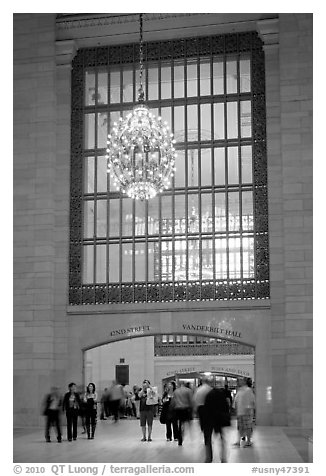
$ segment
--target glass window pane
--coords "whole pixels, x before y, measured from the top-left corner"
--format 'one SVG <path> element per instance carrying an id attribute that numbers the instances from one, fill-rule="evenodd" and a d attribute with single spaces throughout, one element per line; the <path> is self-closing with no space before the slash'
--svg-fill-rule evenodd
<path id="1" fill-rule="evenodd" d="M 187 138 L 188 142 L 198 141 L 198 110 L 197 105 L 189 105 L 191 106 L 187 106 Z"/>
<path id="2" fill-rule="evenodd" d="M 213 257 L 212 244 L 212 240 L 203 239 L 202 244 L 202 279 L 204 280 L 213 279 Z"/>
<path id="3" fill-rule="evenodd" d="M 224 192 L 222 193 L 215 193 L 215 211 L 214 215 L 215 217 L 215 232 L 227 231 L 226 230 L 226 209 L 225 198 L 225 194 Z"/>
<path id="4" fill-rule="evenodd" d="M 201 135 L 200 137 L 202 141 L 212 140 L 211 139 L 212 130 L 211 125 L 211 105 L 209 104 L 202 104 L 200 108 L 201 118 L 201 129 L 200 133 Z"/>
<path id="5" fill-rule="evenodd" d="M 149 67 L 148 70 L 148 99 L 151 100 L 158 99 L 158 69 L 155 65 L 155 67 Z"/>
<path id="6" fill-rule="evenodd" d="M 171 107 L 162 107 L 161 110 L 161 116 L 162 120 L 167 122 L 170 128 L 171 128 L 172 122 L 172 114 Z"/>
<path id="7" fill-rule="evenodd" d="M 187 96 L 190 97 L 196 96 L 198 95 L 197 82 L 197 64 L 188 64 L 187 67 Z"/>
<path id="8" fill-rule="evenodd" d="M 115 126 L 113 125 L 118 124 L 120 116 L 120 112 L 119 111 L 115 111 L 110 113 L 110 121 L 109 128 L 110 130 Z"/>
<path id="9" fill-rule="evenodd" d="M 251 83 L 250 64 L 250 60 L 248 59 L 240 59 L 240 92 L 250 92 L 251 88 Z"/>
<path id="10" fill-rule="evenodd" d="M 116 236 L 117 238 L 120 234 L 120 200 L 118 199 L 111 199 L 109 202 L 109 236 L 112 237 Z"/>
<path id="11" fill-rule="evenodd" d="M 237 62 L 234 60 L 228 60 L 226 64 L 226 74 L 227 94 L 238 92 L 237 91 Z"/>
<path id="12" fill-rule="evenodd" d="M 199 214 L 198 195 L 196 194 L 192 194 L 188 195 L 188 233 L 198 233 L 199 231 Z"/>
<path id="13" fill-rule="evenodd" d="M 159 243 L 156 241 L 155 243 L 151 242 L 148 243 L 148 280 L 149 282 L 158 281 L 159 279 Z"/>
<path id="14" fill-rule="evenodd" d="M 251 237 L 243 237 L 242 245 L 243 271 L 243 278 L 253 278 L 254 276 L 254 239 Z"/>
<path id="15" fill-rule="evenodd" d="M 85 105 L 87 106 L 96 104 L 95 103 L 95 96 L 96 98 L 95 89 L 95 73 L 90 71 L 86 71 L 85 76 Z"/>
<path id="16" fill-rule="evenodd" d="M 214 151 L 214 181 L 215 185 L 225 185 L 225 149 L 223 148 L 215 148 Z"/>
<path id="17" fill-rule="evenodd" d="M 163 99 L 167 99 L 171 98 L 171 66 L 169 65 L 161 65 L 161 98 Z"/>
<path id="18" fill-rule="evenodd" d="M 237 102 L 228 102 L 227 105 L 227 137 L 228 139 L 233 138 L 237 138 L 238 136 L 238 117 Z"/>
<path id="19" fill-rule="evenodd" d="M 251 135 L 251 102 L 249 101 L 241 101 L 240 104 L 240 113 L 241 119 L 240 117 L 241 129 L 241 137 L 250 137 Z"/>
<path id="20" fill-rule="evenodd" d="M 201 194 L 201 232 L 204 233 L 212 232 L 212 197 L 211 193 Z"/>
<path id="21" fill-rule="evenodd" d="M 215 58 L 213 64 L 213 94 L 215 95 L 224 94 L 224 64 L 223 59 L 221 59 Z"/>
<path id="22" fill-rule="evenodd" d="M 108 74 L 105 72 L 99 72 L 98 75 L 98 96 L 97 98 L 98 104 L 107 104 L 108 102 Z"/>
<path id="23" fill-rule="evenodd" d="M 188 187 L 191 187 L 198 186 L 198 150 L 196 149 L 191 149 L 189 150 L 188 151 Z"/>
<path id="24" fill-rule="evenodd" d="M 97 207 L 96 228 L 96 233 L 97 237 L 106 237 L 107 231 L 107 203 L 106 199 L 104 200 L 97 200 Z"/>
<path id="25" fill-rule="evenodd" d="M 170 241 L 164 241 L 161 245 L 161 279 L 164 281 L 168 281 L 172 280 L 172 275 L 173 271 L 172 267 L 173 265 L 172 246 L 172 242 Z"/>
<path id="26" fill-rule="evenodd" d="M 160 198 L 156 197 L 148 201 L 148 234 L 150 235 L 154 235 L 159 233 L 159 199 Z"/>
<path id="27" fill-rule="evenodd" d="M 106 267 L 107 269 L 106 262 L 106 245 L 97 245 L 96 248 L 96 283 L 105 283 L 106 281 Z"/>
<path id="28" fill-rule="evenodd" d="M 200 94 L 201 96 L 210 95 L 211 93 L 211 75 L 210 60 L 204 59 L 203 58 L 200 62 Z"/>
<path id="29" fill-rule="evenodd" d="M 219 238 L 215 239 L 215 278 L 218 279 L 226 279 L 227 277 L 227 262 L 226 243 L 226 239 L 224 238 Z"/>
<path id="30" fill-rule="evenodd" d="M 115 71 L 110 73 L 110 102 L 113 103 L 119 103 L 120 101 L 120 71 Z"/>
<path id="31" fill-rule="evenodd" d="M 122 236 L 131 236 L 133 232 L 133 214 L 132 216 L 133 209 L 132 207 L 133 203 L 132 199 L 128 198 L 123 198 L 122 203 Z"/>
<path id="32" fill-rule="evenodd" d="M 186 231 L 186 223 L 185 202 L 185 196 L 183 195 L 176 195 L 175 198 L 175 233 L 178 234 L 185 233 Z"/>
<path id="33" fill-rule="evenodd" d="M 146 202 L 137 200 L 135 202 L 135 235 L 138 236 L 145 235 L 146 229 Z"/>
<path id="34" fill-rule="evenodd" d="M 208 149 L 204 148 L 206 149 L 201 149 L 201 185 L 204 186 L 208 185 L 212 186 L 212 178 L 211 157 L 211 149 Z"/>
<path id="35" fill-rule="evenodd" d="M 241 265 L 240 244 L 240 238 L 229 238 L 229 278 L 240 278 L 241 276 Z"/>
<path id="36" fill-rule="evenodd" d="M 90 201 L 88 200 L 84 202 L 84 238 L 93 238 L 94 234 L 94 201 Z"/>
<path id="37" fill-rule="evenodd" d="M 113 244 L 109 245 L 109 268 L 108 272 L 109 278 L 109 283 L 115 283 L 119 282 L 119 278 L 120 262 L 119 257 L 120 259 L 120 245 L 118 244 Z"/>
<path id="38" fill-rule="evenodd" d="M 145 247 L 145 243 L 136 243 L 135 246 L 135 281 L 137 282 L 141 282 L 146 280 L 146 260 Z"/>
<path id="39" fill-rule="evenodd" d="M 186 244 L 186 240 L 175 240 L 175 247 L 174 256 L 175 262 L 174 277 L 175 281 L 185 281 L 186 279 L 186 273 L 187 265 L 186 267 L 187 259 L 186 253 L 187 251 Z"/>
<path id="40" fill-rule="evenodd" d="M 94 185 L 95 169 L 94 164 L 95 166 L 95 161 L 94 157 L 87 157 L 85 158 L 84 167 L 84 193 L 94 193 Z"/>
<path id="41" fill-rule="evenodd" d="M 177 151 L 177 156 L 175 162 L 175 166 L 176 168 L 174 181 L 175 187 L 176 188 L 185 186 L 185 153 L 182 149 Z"/>
<path id="42" fill-rule="evenodd" d="M 95 115 L 96 114 L 93 113 L 89 114 L 85 114 L 85 134 L 84 138 L 85 144 L 85 149 L 94 149 L 95 147 Z"/>
<path id="43" fill-rule="evenodd" d="M 133 72 L 129 70 L 124 70 L 123 73 L 123 92 L 122 90 L 123 96 L 123 102 L 132 102 L 133 100 Z"/>
<path id="44" fill-rule="evenodd" d="M 123 243 L 122 246 L 122 282 L 131 282 L 132 280 L 132 273 L 133 255 L 132 244 L 130 243 Z"/>
<path id="45" fill-rule="evenodd" d="M 228 158 L 228 184 L 238 184 L 239 182 L 239 176 L 238 151 L 238 147 L 229 147 L 227 148 Z"/>
<path id="46" fill-rule="evenodd" d="M 239 192 L 231 192 L 229 193 L 228 194 L 228 215 L 229 231 L 235 231 L 239 230 L 240 226 L 239 211 Z"/>
<path id="47" fill-rule="evenodd" d="M 172 234 L 172 197 L 170 196 L 162 196 L 161 199 L 161 233 L 164 235 L 168 234 Z"/>
<path id="48" fill-rule="evenodd" d="M 97 192 L 106 192 L 107 190 L 107 160 L 105 156 L 99 156 L 97 159 Z"/>
<path id="49" fill-rule="evenodd" d="M 213 105 L 214 109 L 214 139 L 221 140 L 225 138 L 224 114 L 224 104 L 222 103 L 217 103 Z"/>
<path id="50" fill-rule="evenodd" d="M 97 148 L 106 148 L 107 146 L 108 126 L 108 115 L 105 111 L 104 113 L 99 113 L 98 116 L 98 131 L 97 144 Z"/>
<path id="51" fill-rule="evenodd" d="M 242 179 L 242 183 L 252 183 L 252 147 L 250 146 L 242 146 L 241 149 Z"/>
<path id="52" fill-rule="evenodd" d="M 198 280 L 200 276 L 200 267 L 199 246 L 199 240 L 189 240 L 188 243 L 188 277 L 189 281 Z"/>
<path id="53" fill-rule="evenodd" d="M 184 66 L 183 64 L 181 65 L 174 65 L 174 97 L 176 98 L 180 97 L 184 97 Z"/>
<path id="54" fill-rule="evenodd" d="M 83 246 L 83 283 L 86 284 L 92 284 L 94 281 L 94 246 L 92 245 L 87 245 Z"/>
<path id="55" fill-rule="evenodd" d="M 252 191 L 244 191 L 246 192 L 242 192 L 242 229 L 245 230 L 253 230 L 254 225 L 253 222 L 253 195 Z"/>
<path id="56" fill-rule="evenodd" d="M 179 106 L 174 108 L 174 135 L 176 142 L 184 142 L 184 134 L 185 130 L 184 121 L 184 106 Z"/>

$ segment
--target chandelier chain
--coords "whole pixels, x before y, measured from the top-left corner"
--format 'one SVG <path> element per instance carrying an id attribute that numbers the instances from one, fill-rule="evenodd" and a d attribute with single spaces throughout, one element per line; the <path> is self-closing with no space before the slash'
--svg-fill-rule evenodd
<path id="1" fill-rule="evenodd" d="M 140 70 L 139 74 L 140 84 L 138 92 L 138 102 L 144 102 L 145 97 L 144 99 L 143 78 L 143 15 L 142 12 L 139 16 L 140 29 L 140 33 L 139 54 L 139 62 Z"/>

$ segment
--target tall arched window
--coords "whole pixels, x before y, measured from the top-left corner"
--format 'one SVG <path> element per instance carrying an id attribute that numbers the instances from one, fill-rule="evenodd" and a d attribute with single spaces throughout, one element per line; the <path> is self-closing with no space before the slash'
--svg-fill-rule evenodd
<path id="1" fill-rule="evenodd" d="M 114 122 L 131 111 L 137 99 L 138 63 L 138 45 L 128 45 L 81 49 L 73 61 L 72 84 L 71 213 L 70 254 L 70 304 L 213 300 L 269 298 L 269 288 L 266 139 L 265 124 L 264 57 L 261 42 L 255 32 L 149 43 L 145 45 L 145 90 L 146 102 L 155 114 L 164 117 L 172 127 L 177 143 L 178 157 L 176 163 L 177 170 L 171 188 L 148 202 L 133 201 L 116 190 L 107 172 L 105 155 L 107 135 Z"/>

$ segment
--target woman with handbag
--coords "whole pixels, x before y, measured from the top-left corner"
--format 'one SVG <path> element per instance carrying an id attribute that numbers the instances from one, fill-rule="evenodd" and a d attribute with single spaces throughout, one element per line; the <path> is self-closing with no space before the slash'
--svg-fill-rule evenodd
<path id="1" fill-rule="evenodd" d="M 162 408 L 160 416 L 160 422 L 166 425 L 166 437 L 167 441 L 172 441 L 172 428 L 173 430 L 173 438 L 175 441 L 178 440 L 178 431 L 177 422 L 175 418 L 174 405 L 173 394 L 176 388 L 176 384 L 174 381 L 170 381 L 165 387 L 162 398 Z"/>
<path id="2" fill-rule="evenodd" d="M 152 441 L 151 435 L 154 416 L 155 406 L 158 402 L 158 398 L 154 388 L 151 387 L 149 380 L 145 379 L 143 382 L 142 389 L 139 393 L 140 403 L 140 425 L 142 429 L 143 438 L 140 440 L 143 442 L 147 441 L 150 442 Z M 148 430 L 148 436 L 146 439 L 146 423 Z"/>

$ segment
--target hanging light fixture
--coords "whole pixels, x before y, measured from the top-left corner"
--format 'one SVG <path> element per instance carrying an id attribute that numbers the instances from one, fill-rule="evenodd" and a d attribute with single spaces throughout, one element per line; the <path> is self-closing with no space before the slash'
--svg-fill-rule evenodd
<path id="1" fill-rule="evenodd" d="M 147 200 L 154 197 L 170 186 L 170 178 L 174 175 L 176 154 L 174 146 L 175 141 L 167 123 L 163 121 L 161 117 L 156 118 L 145 103 L 143 83 L 143 14 L 139 14 L 140 32 L 139 57 L 140 85 L 138 91 L 138 103 L 124 121 L 120 116 L 119 123 L 114 123 L 113 128 L 108 136 L 107 149 L 108 171 L 112 177 L 116 186 L 133 199 Z"/>

